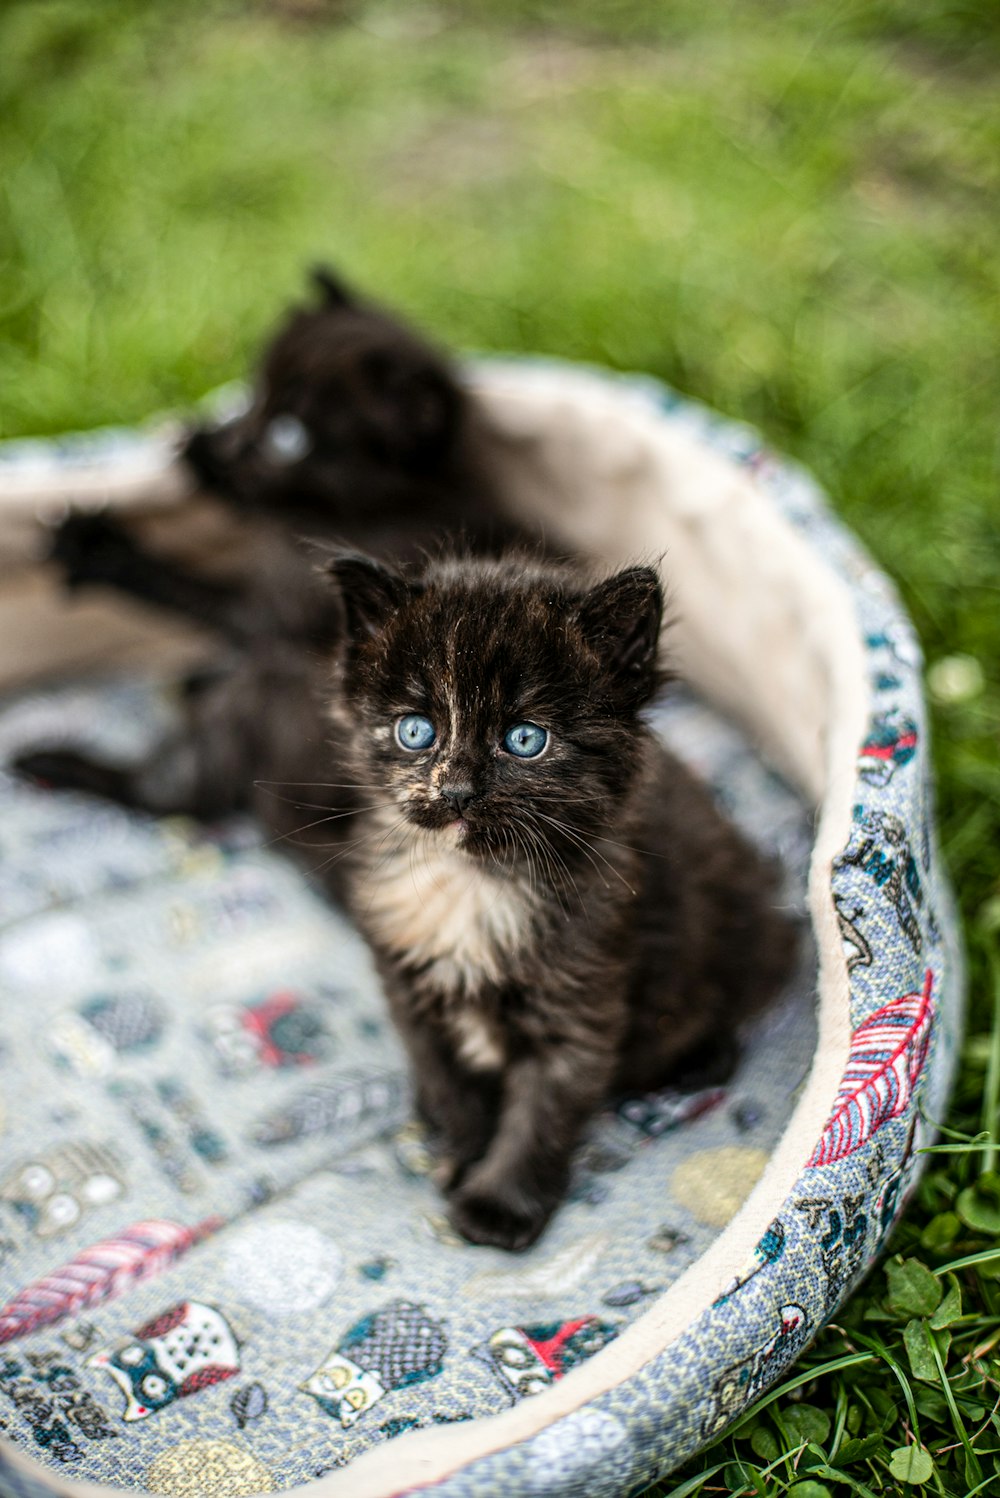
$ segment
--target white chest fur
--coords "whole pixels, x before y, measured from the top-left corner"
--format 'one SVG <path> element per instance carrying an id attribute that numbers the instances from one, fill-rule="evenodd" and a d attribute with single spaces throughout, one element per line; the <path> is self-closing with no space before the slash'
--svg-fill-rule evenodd
<path id="1" fill-rule="evenodd" d="M 428 978 L 449 995 L 472 995 L 485 984 L 501 981 L 512 957 L 527 941 L 531 916 L 527 890 L 519 881 L 498 877 L 437 835 L 419 833 L 377 859 L 360 895 L 359 914 L 377 941 L 426 970 Z M 471 1064 L 496 1064 L 486 1058 L 496 1050 L 496 1042 L 484 1024 L 468 1013 L 456 1025 L 456 1040 Z"/>

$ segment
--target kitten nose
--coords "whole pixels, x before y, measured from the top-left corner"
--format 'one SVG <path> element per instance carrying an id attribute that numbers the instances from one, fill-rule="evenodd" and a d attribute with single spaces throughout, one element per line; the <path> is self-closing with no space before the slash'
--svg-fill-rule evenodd
<path id="1" fill-rule="evenodd" d="M 463 815 L 470 802 L 475 799 L 475 794 L 471 786 L 464 784 L 441 787 L 440 792 L 441 796 L 459 816 Z"/>

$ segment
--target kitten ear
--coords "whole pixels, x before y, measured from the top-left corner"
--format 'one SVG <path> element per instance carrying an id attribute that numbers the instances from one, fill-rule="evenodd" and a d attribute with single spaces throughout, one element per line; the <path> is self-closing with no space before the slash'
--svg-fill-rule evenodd
<path id="1" fill-rule="evenodd" d="M 647 566 L 635 566 L 618 573 L 598 584 L 586 594 L 576 610 L 578 623 L 589 643 L 602 660 L 609 675 L 628 705 L 638 707 L 652 692 L 658 681 L 657 654 L 663 607 L 662 589 L 656 570 Z"/>
<path id="2" fill-rule="evenodd" d="M 318 265 L 311 268 L 308 276 L 326 304 L 331 307 L 346 307 L 353 304 L 353 297 L 344 283 L 331 268 L 325 265 Z"/>
<path id="3" fill-rule="evenodd" d="M 417 591 L 402 575 L 368 556 L 346 553 L 333 557 L 327 564 L 325 570 L 337 587 L 343 605 L 348 635 L 357 642 L 377 634 L 391 614 L 397 611 Z"/>

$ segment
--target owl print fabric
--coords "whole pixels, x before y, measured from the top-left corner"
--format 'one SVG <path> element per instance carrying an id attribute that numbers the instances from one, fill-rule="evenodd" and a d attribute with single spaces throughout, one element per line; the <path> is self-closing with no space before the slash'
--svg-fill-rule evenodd
<path id="1" fill-rule="evenodd" d="M 597 1357 L 613 1358 L 618 1340 L 711 1244 L 759 1180 L 809 1072 L 816 1043 L 814 953 L 804 939 L 797 979 L 751 1030 L 743 1059 L 727 1087 L 626 1099 L 597 1118 L 578 1152 L 569 1197 L 540 1243 L 523 1256 L 468 1247 L 446 1223 L 426 1142 L 411 1120 L 404 1066 L 364 947 L 347 923 L 244 821 L 208 828 L 136 817 L 115 807 L 24 785 L 0 774 L 0 1493 L 50 1498 L 63 1476 L 188 1498 L 280 1491 L 348 1467 L 361 1453 L 419 1432 L 500 1413 L 542 1396 Z M 803 1171 L 794 1191 L 715 1302 L 667 1349 L 619 1384 L 518 1444 L 477 1459 L 435 1486 L 451 1498 L 504 1493 L 613 1495 L 642 1489 L 722 1430 L 787 1368 L 878 1252 L 916 1174 L 922 1113 L 939 1117 L 955 1047 L 960 988 L 952 912 L 935 853 L 917 646 L 889 588 L 826 512 L 809 478 L 763 454 L 752 436 L 639 380 L 618 388 L 753 472 L 790 521 L 851 585 L 867 644 L 872 707 L 858 762 L 852 833 L 832 868 L 833 891 L 851 987 L 853 1045 L 822 1135 L 803 1144 Z M 811 815 L 732 727 L 687 691 L 673 689 L 653 713 L 656 730 L 711 783 L 725 808 L 784 868 L 783 902 L 804 916 Z M 171 721 L 169 693 L 137 680 L 51 688 L 0 704 L 0 766 L 29 742 L 56 738 L 119 758 L 135 755 Z"/>

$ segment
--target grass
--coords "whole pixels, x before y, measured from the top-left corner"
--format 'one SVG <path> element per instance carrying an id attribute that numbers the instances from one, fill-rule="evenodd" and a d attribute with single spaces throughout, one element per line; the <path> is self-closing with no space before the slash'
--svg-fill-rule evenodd
<path id="1" fill-rule="evenodd" d="M 324 256 L 458 346 L 537 350 L 649 370 L 729 413 L 751 420 L 820 475 L 839 509 L 899 581 L 930 660 L 941 830 L 969 936 L 972 1001 L 968 1036 L 948 1129 L 885 1261 L 798 1364 L 791 1379 L 714 1448 L 660 1487 L 663 1494 L 974 1494 L 1000 1491 L 1000 881 L 1000 678 L 1000 507 L 997 503 L 1000 314 L 999 14 L 979 4 L 925 1 L 649 0 L 362 4 L 344 0 L 138 3 L 134 0 L 7 0 L 0 25 L 0 422 L 6 435 L 135 420 L 241 373 L 275 313 L 298 289 L 303 264 Z"/>

